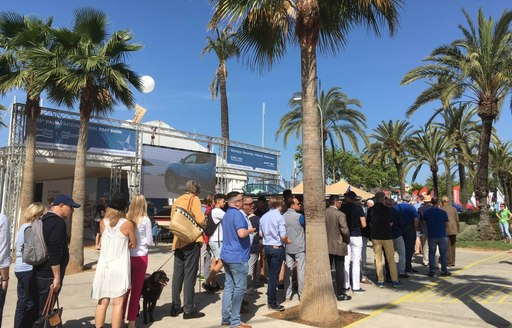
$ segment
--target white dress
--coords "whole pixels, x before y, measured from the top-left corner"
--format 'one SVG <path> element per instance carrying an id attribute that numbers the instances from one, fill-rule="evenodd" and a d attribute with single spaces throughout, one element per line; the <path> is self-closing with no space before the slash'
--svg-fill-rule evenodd
<path id="1" fill-rule="evenodd" d="M 114 298 L 119 297 L 126 293 L 130 288 L 131 283 L 130 268 L 129 238 L 120 231 L 120 226 L 128 220 L 123 218 L 119 220 L 115 227 L 110 227 L 109 219 L 104 219 L 105 229 L 101 238 L 101 248 L 92 287 L 92 298 L 98 300 L 102 298 Z"/>

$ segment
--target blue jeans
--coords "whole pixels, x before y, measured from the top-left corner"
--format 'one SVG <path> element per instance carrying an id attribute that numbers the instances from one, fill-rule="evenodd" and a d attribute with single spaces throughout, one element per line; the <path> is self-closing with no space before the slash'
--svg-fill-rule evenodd
<path id="1" fill-rule="evenodd" d="M 276 246 L 264 245 L 265 257 L 268 269 L 269 274 L 267 294 L 267 302 L 268 306 L 273 307 L 277 306 L 277 288 L 279 275 L 285 253 L 285 250 L 283 246 Z"/>
<path id="2" fill-rule="evenodd" d="M 499 224 L 502 234 L 502 236 L 503 238 L 508 237 L 510 239 L 511 237 L 511 233 L 510 235 L 508 223 L 505 223 L 500 221 Z"/>
<path id="3" fill-rule="evenodd" d="M 434 272 L 436 267 L 435 258 L 437 247 L 439 247 L 441 270 L 442 273 L 448 273 L 447 264 L 447 237 L 442 237 L 434 238 L 428 237 L 429 260 L 429 268 L 431 272 Z"/>
<path id="4" fill-rule="evenodd" d="M 30 271 L 20 272 L 16 272 L 15 274 L 18 280 L 17 287 L 17 294 L 18 298 L 16 306 L 15 315 L 14 328 L 29 328 L 32 326 L 32 322 L 36 319 L 36 307 L 34 301 L 37 297 L 37 293 L 35 291 L 35 284 L 31 269 Z"/>
<path id="5" fill-rule="evenodd" d="M 229 263 L 223 262 L 225 273 L 225 284 L 222 299 L 222 308 L 221 312 L 222 318 L 222 323 L 229 323 L 231 327 L 236 327 L 240 325 L 240 312 L 247 281 L 248 267 L 248 261 L 238 263 Z"/>

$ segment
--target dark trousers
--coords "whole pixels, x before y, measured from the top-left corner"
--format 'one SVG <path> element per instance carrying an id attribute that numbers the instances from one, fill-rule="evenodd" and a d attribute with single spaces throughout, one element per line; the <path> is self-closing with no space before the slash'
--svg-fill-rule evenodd
<path id="1" fill-rule="evenodd" d="M 184 303 L 183 308 L 185 313 L 190 313 L 194 311 L 194 289 L 197 277 L 201 248 L 200 244 L 195 242 L 175 250 L 174 263 L 174 270 L 172 280 L 172 298 L 173 306 L 178 308 L 181 307 L 181 302 L 180 295 L 183 289 L 184 299 Z"/>
<path id="2" fill-rule="evenodd" d="M 412 270 L 412 264 L 411 264 L 415 246 L 416 238 L 416 232 L 413 227 L 412 225 L 408 225 L 404 230 L 403 236 L 405 247 L 406 256 L 405 261 L 405 270 L 408 271 Z"/>
<path id="3" fill-rule="evenodd" d="M 47 278 L 37 277 L 33 280 L 36 282 L 36 292 L 37 292 L 39 296 L 36 300 L 37 316 L 41 316 L 43 310 L 50 291 L 50 287 L 53 283 L 53 278 Z"/>
<path id="4" fill-rule="evenodd" d="M 7 290 L 3 290 L 0 283 L 0 328 L 2 325 L 3 309 L 5 302 Z"/>
<path id="5" fill-rule="evenodd" d="M 23 272 L 15 272 L 18 281 L 17 286 L 17 294 L 18 298 L 15 313 L 14 328 L 30 328 L 36 319 L 36 306 L 34 301 L 38 299 L 35 289 L 35 283 L 32 271 L 27 271 Z"/>
<path id="6" fill-rule="evenodd" d="M 448 265 L 453 266 L 455 265 L 456 244 L 456 235 L 448 235 L 447 252 L 447 257 Z"/>
<path id="7" fill-rule="evenodd" d="M 264 250 L 266 262 L 268 268 L 269 278 L 268 280 L 267 301 L 268 306 L 273 307 L 278 305 L 277 300 L 277 288 L 279 275 L 281 267 L 285 254 L 285 250 L 283 246 L 276 246 L 264 245 Z"/>
<path id="8" fill-rule="evenodd" d="M 345 294 L 344 285 L 345 278 L 344 277 L 344 266 L 345 256 L 341 256 L 332 254 L 329 254 L 329 262 L 332 266 L 333 260 L 334 262 L 335 273 L 336 289 L 336 295 L 340 295 Z"/>

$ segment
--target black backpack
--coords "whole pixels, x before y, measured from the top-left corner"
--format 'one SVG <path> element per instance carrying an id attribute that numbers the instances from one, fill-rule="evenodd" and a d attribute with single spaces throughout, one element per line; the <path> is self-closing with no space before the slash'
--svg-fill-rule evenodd
<path id="1" fill-rule="evenodd" d="M 207 216 L 206 219 L 206 223 L 204 231 L 204 233 L 209 237 L 216 231 L 218 224 L 222 221 L 218 221 L 220 222 L 216 224 L 213 219 L 212 215 L 212 211 L 210 211 Z"/>

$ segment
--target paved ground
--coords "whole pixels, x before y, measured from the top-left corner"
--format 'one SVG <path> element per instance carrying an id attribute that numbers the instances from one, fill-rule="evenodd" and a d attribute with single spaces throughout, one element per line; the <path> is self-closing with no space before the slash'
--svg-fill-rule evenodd
<path id="1" fill-rule="evenodd" d="M 453 275 L 447 278 L 430 278 L 426 276 L 428 269 L 419 264 L 415 266 L 420 272 L 402 280 L 404 286 L 400 289 L 385 288 L 381 290 L 374 285 L 361 285 L 368 290 L 363 294 L 352 294 L 352 300 L 347 302 L 338 302 L 338 308 L 370 314 L 370 316 L 348 327 L 427 327 L 431 328 L 444 327 L 512 327 L 512 253 L 479 251 L 458 249 L 457 258 L 457 266 L 452 269 Z M 60 299 L 63 306 L 65 327 L 93 327 L 95 303 L 90 297 L 90 290 L 95 270 L 89 270 L 83 273 L 66 276 Z M 170 309 L 170 287 L 166 287 L 155 311 L 156 322 L 147 326 L 152 328 L 165 327 L 220 327 L 220 294 L 196 293 L 196 300 L 198 307 L 207 314 L 204 318 L 192 320 L 168 317 Z M 303 325 L 275 320 L 267 317 L 265 287 L 258 289 L 258 294 L 248 298 L 251 302 L 249 314 L 243 316 L 243 320 L 257 327 L 308 327 Z M 11 271 L 11 281 L 4 310 L 3 327 L 13 327 L 13 316 L 16 300 L 16 279 Z M 170 256 L 170 246 L 162 243 L 151 251 L 148 272 L 152 272 L 162 265 Z M 86 265 L 94 266 L 98 255 L 98 251 L 88 248 L 85 253 Z M 172 266 L 172 260 L 164 265 L 164 270 L 170 275 Z M 297 300 L 283 304 L 288 307 L 298 304 Z M 369 249 L 369 262 L 374 260 L 370 257 L 373 252 Z"/>

